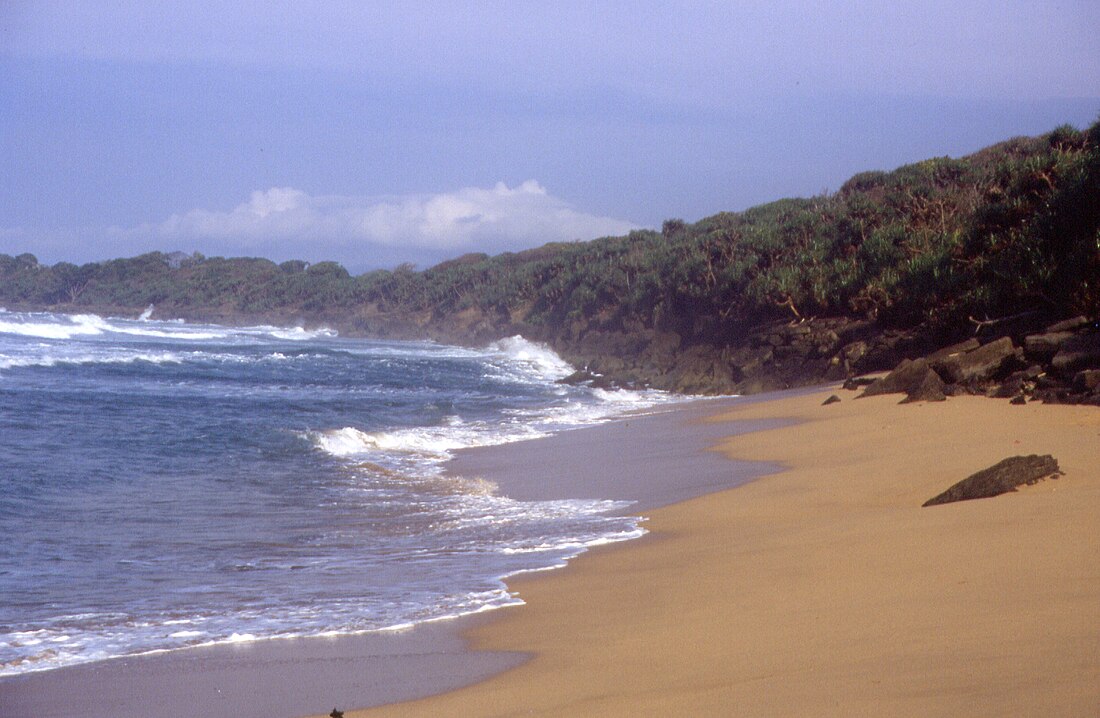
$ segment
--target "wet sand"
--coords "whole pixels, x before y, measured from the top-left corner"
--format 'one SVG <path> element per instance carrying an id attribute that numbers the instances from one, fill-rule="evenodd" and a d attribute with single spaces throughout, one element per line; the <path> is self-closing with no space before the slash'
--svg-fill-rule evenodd
<path id="1" fill-rule="evenodd" d="M 479 681 L 526 661 L 527 651 L 470 652 L 462 634 L 501 613 L 493 612 L 458 620 L 438 622 L 402 632 L 311 639 L 273 640 L 201 648 L 113 660 L 0 680 L 0 718 L 121 718 L 223 716 L 238 718 L 290 718 L 341 707 L 379 705 L 436 694 Z M 728 398 L 673 405 L 651 414 L 526 442 L 464 451 L 449 467 L 451 474 L 492 479 L 503 493 L 518 499 L 597 498 L 635 500 L 631 513 L 736 486 L 777 468 L 773 465 L 730 461 L 706 449 L 725 435 L 784 423 L 781 419 L 734 425 L 704 424 L 703 419 L 732 404 Z"/>
<path id="2" fill-rule="evenodd" d="M 820 406 L 828 392 L 728 407 L 722 419 L 749 422 L 799 419 L 800 423 L 734 437 L 721 443 L 722 453 L 738 459 L 782 462 L 788 469 L 741 486 L 650 512 L 650 535 L 636 542 L 592 551 L 561 571 L 510 581 L 527 606 L 508 610 L 467 634 L 475 649 L 532 653 L 532 660 L 471 687 L 419 701 L 347 714 L 351 716 L 663 716 L 667 715 L 748 716 L 913 716 L 1100 715 L 1100 411 L 1089 407 L 1010 405 L 1004 401 L 960 396 L 941 403 L 898 405 L 898 396 L 873 397 Z M 921 503 L 966 476 L 1010 455 L 1053 453 L 1066 475 L 995 498 L 924 508 Z"/>
<path id="3" fill-rule="evenodd" d="M 469 684 L 523 662 L 525 655 L 504 653 L 470 653 L 459 633 L 484 619 L 480 617 L 430 624 L 409 631 L 328 638 L 282 639 L 196 648 L 99 662 L 0 680 L 0 715 L 4 718 L 247 718 L 299 716 L 358 700 L 370 705 L 406 700 Z"/>

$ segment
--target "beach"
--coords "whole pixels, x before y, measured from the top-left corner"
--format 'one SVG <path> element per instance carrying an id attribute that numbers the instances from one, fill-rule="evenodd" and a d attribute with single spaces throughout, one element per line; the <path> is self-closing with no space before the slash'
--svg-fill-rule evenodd
<path id="1" fill-rule="evenodd" d="M 1100 710 L 1100 414 L 1092 407 L 1021 405 L 975 397 L 954 397 L 945 402 L 898 405 L 898 395 L 856 399 L 854 392 L 838 391 L 843 401 L 823 407 L 826 391 L 726 407 L 713 421 L 738 423 L 790 419 L 797 423 L 730 437 L 715 448 L 728 458 L 780 462 L 786 469 L 731 489 L 648 512 L 650 536 L 629 544 L 594 550 L 562 570 L 509 582 L 528 605 L 510 609 L 466 634 L 474 650 L 524 652 L 531 660 L 481 683 L 432 698 L 365 711 L 346 711 L 348 716 L 668 715 L 1095 716 Z M 1053 454 L 1065 475 L 998 497 L 924 508 L 920 504 L 957 481 L 1010 455 Z"/>
<path id="2" fill-rule="evenodd" d="M 456 475 L 492 478 L 504 494 L 531 501 L 555 496 L 633 498 L 649 533 L 641 539 L 591 549 L 562 569 L 515 576 L 507 584 L 526 604 L 385 634 L 255 642 L 120 659 L 20 677 L 0 684 L 5 716 L 324 716 L 335 706 L 350 716 L 670 715 L 1093 716 L 1100 711 L 1100 427 L 1096 408 L 1027 404 L 972 397 L 899 405 L 897 395 L 866 398 L 834 387 L 744 398 L 694 402 L 532 441 L 460 451 L 447 470 Z M 921 508 L 923 502 L 970 474 L 1011 455 L 1053 454 L 1065 475 L 999 497 Z M 821 405 L 834 392 L 843 401 Z"/>
<path id="3" fill-rule="evenodd" d="M 499 610 L 393 630 L 306 638 L 254 640 L 123 657 L 0 679 L 0 717 L 11 718 L 144 718 L 155 705 L 157 718 L 187 718 L 203 715 L 261 718 L 303 716 L 322 708 L 379 705 L 435 694 L 473 683 L 526 661 L 525 652 L 471 652 L 461 635 L 469 629 L 497 619 Z M 525 501 L 555 500 L 563 497 L 631 501 L 624 513 L 631 514 L 742 484 L 778 467 L 770 464 L 732 461 L 706 449 L 732 432 L 780 425 L 783 420 L 729 424 L 700 422 L 732 403 L 728 398 L 670 404 L 614 421 L 539 439 L 460 451 L 447 470 L 454 477 L 484 478 L 499 484 L 499 493 Z"/>

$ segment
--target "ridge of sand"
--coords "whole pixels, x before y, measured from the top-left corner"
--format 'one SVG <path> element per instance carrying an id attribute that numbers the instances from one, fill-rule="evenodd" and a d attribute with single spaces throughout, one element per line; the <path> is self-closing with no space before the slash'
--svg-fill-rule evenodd
<path id="1" fill-rule="evenodd" d="M 420 701 L 346 713 L 350 716 L 460 716 L 563 715 L 913 716 L 1100 715 L 1100 411 L 1090 407 L 1052 406 L 960 397 L 941 403 L 899 405 L 892 395 L 821 405 L 825 392 L 734 407 L 720 421 L 798 418 L 799 424 L 732 437 L 719 446 L 730 457 L 781 462 L 789 469 L 746 485 L 651 512 L 650 537 L 619 547 L 593 551 L 557 573 L 514 580 L 511 585 L 527 603 L 470 633 L 474 649 L 531 652 L 530 662 L 471 687 Z M 922 502 L 969 474 L 1012 454 L 1054 454 L 1066 475 L 1001 497 L 922 508 Z"/>

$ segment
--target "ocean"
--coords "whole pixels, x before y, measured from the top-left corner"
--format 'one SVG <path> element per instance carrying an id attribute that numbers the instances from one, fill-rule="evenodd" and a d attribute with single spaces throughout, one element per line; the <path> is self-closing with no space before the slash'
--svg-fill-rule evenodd
<path id="1" fill-rule="evenodd" d="M 508 575 L 554 568 L 593 545 L 637 538 L 645 531 L 625 500 L 517 501 L 480 476 L 450 476 L 443 467 L 457 449 L 524 440 L 581 427 L 678 398 L 657 392 L 615 392 L 558 383 L 574 369 L 547 348 L 514 336 L 477 350 L 437 344 L 344 338 L 333 331 L 263 326 L 233 328 L 176 321 L 0 311 L 0 617 L 0 677 L 125 656 L 222 643 L 384 631 L 519 603 L 502 582 Z"/>

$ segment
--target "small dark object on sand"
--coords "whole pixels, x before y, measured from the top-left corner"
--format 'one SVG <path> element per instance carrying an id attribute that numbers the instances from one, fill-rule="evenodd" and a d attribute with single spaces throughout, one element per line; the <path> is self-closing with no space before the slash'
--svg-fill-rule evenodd
<path id="1" fill-rule="evenodd" d="M 344 718 L 344 712 L 339 710 L 334 707 L 331 713 L 329 714 L 330 718 Z"/>
<path id="2" fill-rule="evenodd" d="M 1033 484 L 1048 477 L 1056 477 L 1062 474 L 1054 457 L 1050 455 L 1031 455 L 1009 457 L 988 468 L 982 470 L 951 486 L 948 490 L 925 502 L 924 507 L 972 499 L 992 497 L 1005 493 L 1015 491 L 1017 486 Z"/>
<path id="3" fill-rule="evenodd" d="M 830 396 L 824 401 L 822 405 L 829 405 L 835 403 L 837 403 L 841 401 L 840 397 L 834 394 Z"/>

